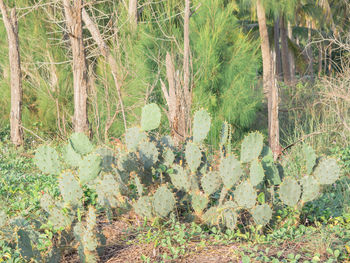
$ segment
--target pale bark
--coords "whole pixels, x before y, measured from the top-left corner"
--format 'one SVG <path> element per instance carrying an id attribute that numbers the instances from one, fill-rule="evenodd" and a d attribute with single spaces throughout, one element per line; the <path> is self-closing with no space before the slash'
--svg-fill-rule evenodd
<path id="1" fill-rule="evenodd" d="M 309 62 L 308 68 L 308 72 L 310 76 L 312 81 L 314 80 L 314 75 L 313 64 L 314 62 L 313 57 L 311 44 L 312 38 L 312 20 L 308 21 L 308 41 L 307 54 Z"/>
<path id="2" fill-rule="evenodd" d="M 11 111 L 10 116 L 11 138 L 12 143 L 18 146 L 22 145 L 23 141 L 22 116 L 22 95 L 23 97 L 21 74 L 21 68 L 19 47 L 18 30 L 18 26 L 15 7 L 12 9 L 9 16 L 7 8 L 2 0 L 0 0 L 0 7 L 4 23 L 7 33 L 9 49 L 10 76 L 11 96 Z"/>
<path id="3" fill-rule="evenodd" d="M 97 44 L 99 48 L 101 53 L 109 64 L 114 81 L 117 92 L 119 102 L 121 109 L 122 116 L 125 130 L 127 129 L 127 125 L 124 105 L 123 103 L 121 91 L 121 85 L 118 78 L 118 66 L 116 61 L 111 52 L 109 47 L 106 43 L 101 35 L 97 26 L 92 20 L 86 10 L 83 7 L 82 14 L 82 18 L 87 28 L 92 36 L 92 37 Z"/>
<path id="4" fill-rule="evenodd" d="M 280 37 L 279 18 L 277 15 L 276 20 L 274 23 L 274 42 L 276 57 L 276 62 L 275 67 L 276 77 L 278 77 L 279 81 L 282 76 L 282 72 L 281 57 L 281 53 L 279 41 Z"/>
<path id="5" fill-rule="evenodd" d="M 289 55 L 290 67 L 291 73 L 290 71 L 291 81 L 293 85 L 296 81 L 295 72 L 296 68 L 295 61 L 294 53 L 289 47 L 288 49 Z M 293 35 L 293 31 L 291 23 L 288 20 L 288 28 L 287 26 L 288 34 L 288 38 L 292 41 L 294 41 Z"/>
<path id="6" fill-rule="evenodd" d="M 288 46 L 288 38 L 286 26 L 286 22 L 284 16 L 282 16 L 281 23 L 280 32 L 281 30 L 281 42 L 282 50 L 281 48 L 282 58 L 282 64 L 284 81 L 286 85 L 290 85 L 291 83 L 291 77 L 290 60 L 290 56 Z"/>
<path id="7" fill-rule="evenodd" d="M 137 13 L 137 9 L 138 1 L 136 0 L 129 0 L 129 4 L 128 13 L 131 24 L 136 27 L 138 20 Z"/>
<path id="8" fill-rule="evenodd" d="M 63 0 L 66 22 L 68 32 L 70 39 L 72 49 L 73 61 L 74 101 L 74 115 L 73 119 L 74 131 L 77 132 L 89 133 L 89 127 L 87 107 L 88 89 L 88 72 L 85 51 L 83 42 L 82 21 L 82 11 L 83 5 L 82 0 Z"/>
<path id="9" fill-rule="evenodd" d="M 183 71 L 183 82 L 181 83 L 179 71 L 176 71 L 171 55 L 167 52 L 166 59 L 166 69 L 168 84 L 168 89 L 165 84 L 161 79 L 161 87 L 168 107 L 167 112 L 168 119 L 171 127 L 171 133 L 176 145 L 178 145 L 186 140 L 190 132 L 190 127 L 191 123 L 190 118 L 190 113 L 192 102 L 192 92 L 190 80 L 190 47 L 189 32 L 190 10 L 190 0 L 185 0 L 184 34 L 184 48 Z"/>
<path id="10" fill-rule="evenodd" d="M 272 61 L 267 28 L 265 10 L 261 2 L 261 0 L 257 0 L 257 14 L 259 26 L 259 30 L 261 42 L 261 47 L 263 63 L 263 86 L 264 92 L 267 97 L 268 103 L 268 120 L 269 140 L 269 144 L 275 158 L 276 160 L 280 152 L 279 137 L 278 105 L 278 89 L 276 85 L 275 78 L 273 72 L 273 65 Z"/>

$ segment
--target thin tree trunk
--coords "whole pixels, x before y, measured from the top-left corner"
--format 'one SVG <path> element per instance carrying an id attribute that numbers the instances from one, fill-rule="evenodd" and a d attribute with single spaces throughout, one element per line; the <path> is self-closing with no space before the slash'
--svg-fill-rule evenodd
<path id="1" fill-rule="evenodd" d="M 265 10 L 261 2 L 261 0 L 257 0 L 257 14 L 259 26 L 259 30 L 261 42 L 261 47 L 263 63 L 263 88 L 268 100 L 268 116 L 269 144 L 272 151 L 276 160 L 280 152 L 279 139 L 279 133 L 278 110 L 278 90 L 276 85 L 274 76 L 270 49 L 269 42 L 266 20 Z"/>
<path id="2" fill-rule="evenodd" d="M 318 77 L 321 77 L 323 66 L 323 47 L 322 43 L 318 45 L 318 51 L 319 49 L 318 58 Z"/>
<path id="3" fill-rule="evenodd" d="M 129 0 L 129 6 L 128 13 L 131 24 L 135 27 L 136 27 L 138 21 L 137 14 L 137 7 L 138 1 L 136 0 Z"/>
<path id="4" fill-rule="evenodd" d="M 183 127 L 183 133 L 184 137 L 187 137 L 190 125 L 190 113 L 192 101 L 192 97 L 190 83 L 190 32 L 189 28 L 190 18 L 190 0 L 185 0 L 185 5 L 184 28 L 184 57 L 183 61 L 184 83 L 183 89 L 184 93 L 184 100 L 183 98 L 184 105 L 182 105 L 184 110 Z"/>
<path id="5" fill-rule="evenodd" d="M 82 21 L 82 11 L 83 5 L 82 0 L 63 0 L 66 22 L 71 43 L 73 58 L 73 70 L 74 92 L 74 115 L 73 119 L 74 131 L 77 132 L 89 133 L 89 127 L 87 107 L 88 89 L 88 72 L 85 51 L 83 42 Z"/>
<path id="6" fill-rule="evenodd" d="M 190 47 L 189 32 L 190 10 L 190 0 L 185 0 L 184 36 L 184 48 L 183 71 L 183 81 L 181 83 L 179 71 L 174 70 L 175 69 L 171 54 L 167 52 L 166 59 L 166 69 L 168 84 L 168 89 L 161 79 L 161 87 L 168 107 L 167 114 L 170 126 L 171 126 L 171 133 L 175 143 L 177 145 L 185 141 L 190 132 L 190 128 L 191 122 L 190 117 L 190 113 L 192 101 L 192 92 L 190 80 Z"/>
<path id="7" fill-rule="evenodd" d="M 21 68 L 19 47 L 18 30 L 18 26 L 15 7 L 12 9 L 9 16 L 7 8 L 2 0 L 0 0 L 0 7 L 4 23 L 7 33 L 9 49 L 10 76 L 11 94 L 11 111 L 10 116 L 11 138 L 12 143 L 18 146 L 23 145 L 23 134 L 21 118 L 22 118 L 22 95 L 23 97 L 21 74 Z"/>
<path id="8" fill-rule="evenodd" d="M 328 76 L 331 76 L 332 72 L 332 45 L 330 45 L 328 51 Z"/>
<path id="9" fill-rule="evenodd" d="M 294 53 L 291 49 L 291 48 L 288 48 L 289 55 L 290 67 L 291 73 L 290 71 L 291 81 L 293 85 L 295 82 L 296 77 L 295 76 L 295 60 Z M 287 28 L 288 32 L 288 36 L 291 41 L 294 41 L 293 34 L 293 29 L 291 24 L 289 20 L 288 22 L 288 26 Z M 289 45 L 287 46 L 289 47 Z"/>
<path id="10" fill-rule="evenodd" d="M 312 20 L 308 21 L 308 42 L 307 55 L 309 60 L 308 71 L 312 81 L 314 80 L 314 75 L 313 64 L 314 62 L 313 57 L 311 44 L 312 38 Z"/>
<path id="11" fill-rule="evenodd" d="M 109 47 L 103 39 L 99 31 L 97 26 L 92 20 L 86 10 L 83 7 L 82 14 L 82 18 L 86 26 L 90 33 L 91 33 L 92 37 L 97 44 L 99 48 L 102 55 L 104 56 L 110 67 L 111 71 L 114 81 L 117 92 L 119 102 L 121 109 L 122 116 L 125 130 L 127 129 L 127 125 L 124 105 L 123 103 L 121 91 L 121 86 L 118 79 L 118 66 L 115 59 L 112 55 Z"/>
<path id="12" fill-rule="evenodd" d="M 276 77 L 280 80 L 282 76 L 282 71 L 281 56 L 280 43 L 279 45 L 280 33 L 279 22 L 280 20 L 278 15 L 274 23 L 274 42 L 276 57 Z"/>
<path id="13" fill-rule="evenodd" d="M 286 27 L 286 23 L 285 18 L 286 17 L 282 16 L 281 21 L 281 25 L 280 29 L 281 33 L 281 42 L 282 50 L 281 48 L 282 60 L 282 64 L 284 80 L 285 84 L 290 85 L 291 83 L 291 79 L 290 58 L 288 47 L 288 37 Z"/>

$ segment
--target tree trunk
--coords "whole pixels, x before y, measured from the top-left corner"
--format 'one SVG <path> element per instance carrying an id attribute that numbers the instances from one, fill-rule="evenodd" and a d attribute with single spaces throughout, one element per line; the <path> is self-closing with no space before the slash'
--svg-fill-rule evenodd
<path id="1" fill-rule="evenodd" d="M 332 72 L 332 61 L 333 63 L 332 56 L 332 45 L 329 45 L 328 54 L 328 76 L 331 76 Z"/>
<path id="2" fill-rule="evenodd" d="M 83 7 L 82 14 L 82 18 L 87 28 L 92 36 L 92 37 L 97 44 L 99 48 L 101 53 L 104 57 L 108 63 L 110 67 L 116 88 L 122 115 L 125 130 L 127 129 L 127 125 L 124 105 L 123 103 L 121 91 L 121 86 L 119 82 L 118 75 L 118 66 L 115 59 L 112 55 L 109 47 L 104 40 L 101 35 L 96 24 L 94 23 L 85 9 Z"/>
<path id="3" fill-rule="evenodd" d="M 261 2 L 261 0 L 257 0 L 257 14 L 259 26 L 259 30 L 261 42 L 261 47 L 263 63 L 263 88 L 268 100 L 268 120 L 269 140 L 269 144 L 272 151 L 276 160 L 280 152 L 279 137 L 278 107 L 278 91 L 273 73 L 273 69 L 270 49 L 269 42 L 266 20 L 265 10 Z"/>
<path id="4" fill-rule="evenodd" d="M 281 42 L 282 50 L 281 48 L 282 58 L 282 65 L 283 71 L 284 81 L 286 85 L 290 85 L 291 83 L 291 75 L 290 60 L 290 56 L 288 46 L 288 37 L 286 27 L 286 23 L 285 18 L 286 17 L 282 16 L 281 21 L 281 28 L 280 26 L 281 34 Z"/>
<path id="5" fill-rule="evenodd" d="M 293 84 L 296 82 L 295 71 L 295 61 L 294 52 L 289 48 L 288 49 L 289 55 L 290 67 L 291 73 L 290 73 L 292 85 Z M 294 41 L 293 34 L 293 29 L 290 22 L 288 20 L 288 29 L 287 27 L 288 32 L 288 36 L 291 41 Z"/>
<path id="6" fill-rule="evenodd" d="M 18 30 L 18 26 L 15 7 L 12 9 L 9 16 L 8 12 L 3 0 L 0 0 L 0 7 L 3 18 L 4 23 L 7 33 L 9 49 L 10 76 L 11 96 L 11 111 L 10 116 L 11 138 L 12 143 L 18 146 L 23 145 L 23 133 L 21 120 L 22 116 L 22 95 L 23 97 L 21 74 L 21 68 L 19 47 Z"/>
<path id="7" fill-rule="evenodd" d="M 323 65 L 323 46 L 321 42 L 318 46 L 318 52 L 319 50 L 318 57 L 318 77 L 321 77 L 322 73 Z"/>
<path id="8" fill-rule="evenodd" d="M 281 56 L 280 43 L 279 45 L 280 33 L 279 22 L 280 20 L 278 15 L 274 23 L 274 42 L 276 57 L 276 77 L 280 80 L 282 76 L 282 71 Z"/>
<path id="9" fill-rule="evenodd" d="M 136 27 L 138 21 L 137 12 L 137 0 L 129 0 L 129 6 L 128 13 L 131 24 Z"/>
<path id="10" fill-rule="evenodd" d="M 312 38 L 312 20 L 308 21 L 308 43 L 307 54 L 309 62 L 308 68 L 308 72 L 312 81 L 314 80 L 314 77 L 313 62 L 314 64 L 313 57 L 311 44 Z"/>
<path id="11" fill-rule="evenodd" d="M 176 71 L 174 65 L 171 54 L 167 52 L 166 59 L 166 70 L 168 82 L 168 89 L 161 79 L 161 84 L 162 90 L 168 107 L 167 114 L 170 126 L 171 126 L 171 133 L 175 143 L 177 145 L 185 141 L 190 133 L 190 129 L 191 123 L 190 114 L 192 102 L 192 92 L 190 80 L 190 47 L 189 32 L 190 10 L 190 0 L 185 0 L 184 34 L 184 48 L 183 71 L 183 81 L 181 86 L 180 73 Z"/>
<path id="12" fill-rule="evenodd" d="M 88 87 L 88 74 L 87 65 L 84 46 L 83 42 L 82 25 L 82 11 L 83 5 L 82 0 L 63 0 L 66 22 L 71 44 L 73 57 L 73 70 L 74 92 L 74 115 L 73 119 L 74 131 L 77 132 L 89 133 L 89 127 L 87 107 Z"/>

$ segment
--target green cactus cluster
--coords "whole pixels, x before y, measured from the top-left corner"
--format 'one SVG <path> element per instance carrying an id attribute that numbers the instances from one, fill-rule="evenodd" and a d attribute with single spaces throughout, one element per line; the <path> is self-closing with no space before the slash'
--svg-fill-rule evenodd
<path id="1" fill-rule="evenodd" d="M 251 215 L 249 222 L 265 226 L 272 220 L 276 203 L 294 207 L 301 207 L 304 203 L 314 200 L 322 191 L 322 186 L 332 184 L 339 178 L 340 170 L 335 159 L 323 158 L 317 164 L 315 151 L 305 144 L 302 149 L 305 174 L 301 174 L 299 179 L 280 172 L 282 168 L 274 161 L 271 149 L 264 145 L 263 136 L 257 132 L 250 133 L 242 140 L 239 158 L 230 152 L 232 127 L 226 121 L 221 128 L 219 163 L 213 163 L 206 153 L 204 142 L 209 133 L 211 125 L 211 116 L 203 109 L 195 113 L 192 126 L 193 135 L 182 148 L 176 148 L 170 136 L 157 137 L 153 131 L 159 127 L 161 118 L 160 109 L 156 104 L 150 104 L 143 107 L 140 127 L 129 128 L 125 135 L 125 145 L 116 152 L 103 147 L 96 148 L 83 133 L 73 133 L 61 153 L 49 146 L 42 146 L 37 149 L 34 161 L 43 173 L 57 175 L 60 196 L 55 198 L 47 193 L 43 194 L 40 204 L 47 217 L 47 223 L 57 231 L 64 231 L 70 234 L 77 244 L 81 262 L 99 262 L 97 251 L 100 241 L 98 235 L 96 209 L 92 207 L 87 207 L 84 197 L 86 188 L 96 192 L 96 202 L 100 209 L 104 209 L 109 213 L 123 209 L 133 209 L 138 216 L 152 220 L 156 218 L 166 218 L 177 210 L 180 214 L 185 208 L 187 213 L 192 213 L 192 218 L 205 224 L 235 229 L 242 213 Z M 24 231 L 15 231 L 21 244 L 23 256 L 29 259 L 37 256 L 35 251 L 30 249 L 32 240 L 24 228 L 20 228 Z M 0 211 L 0 231 L 9 224 L 5 213 Z M 259 199 L 261 195 L 265 196 L 263 202 Z"/>

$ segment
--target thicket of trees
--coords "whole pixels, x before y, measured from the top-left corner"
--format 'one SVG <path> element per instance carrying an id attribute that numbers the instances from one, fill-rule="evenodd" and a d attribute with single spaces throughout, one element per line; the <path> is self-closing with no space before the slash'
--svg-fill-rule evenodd
<path id="1" fill-rule="evenodd" d="M 40 135 L 66 137 L 72 130 L 86 133 L 100 140 L 107 142 L 111 136 L 118 137 L 139 118 L 141 106 L 153 100 L 164 107 L 172 134 L 178 143 L 190 135 L 190 117 L 193 110 L 205 106 L 213 115 L 214 133 L 219 133 L 222 121 L 226 120 L 234 126 L 237 138 L 256 123 L 256 115 L 267 101 L 268 117 L 266 121 L 270 145 L 276 157 L 281 150 L 279 140 L 279 105 L 281 101 L 278 93 L 280 85 L 293 86 L 303 79 L 313 83 L 323 75 L 331 75 L 343 71 L 346 66 L 341 58 L 348 56 L 347 49 L 334 45 L 334 40 L 346 37 L 349 33 L 350 6 L 347 0 L 186 0 L 182 1 L 172 0 L 155 1 L 143 0 L 99 0 L 95 1 L 71 0 L 52 1 L 48 0 L 0 0 L 0 6 L 3 24 L 0 24 L 0 63 L 0 125 L 10 124 L 12 142 L 17 145 L 23 144 L 23 130 Z"/>

